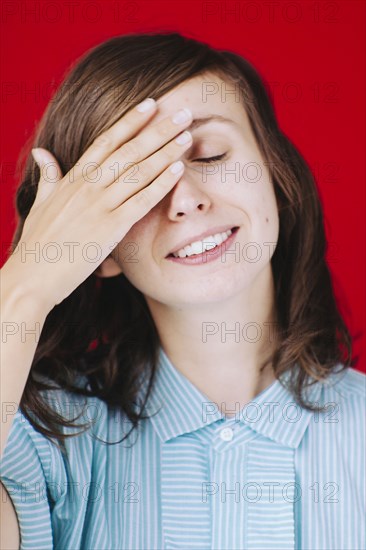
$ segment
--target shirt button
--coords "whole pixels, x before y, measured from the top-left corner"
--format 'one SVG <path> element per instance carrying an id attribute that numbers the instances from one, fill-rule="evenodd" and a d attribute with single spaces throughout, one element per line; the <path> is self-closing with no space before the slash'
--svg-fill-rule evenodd
<path id="1" fill-rule="evenodd" d="M 231 441 L 233 438 L 233 431 L 232 429 L 227 427 L 222 430 L 221 429 L 220 436 L 223 441 Z"/>

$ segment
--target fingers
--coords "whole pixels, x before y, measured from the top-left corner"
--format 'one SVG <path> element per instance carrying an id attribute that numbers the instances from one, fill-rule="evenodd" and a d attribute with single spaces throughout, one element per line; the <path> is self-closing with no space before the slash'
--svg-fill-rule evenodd
<path id="1" fill-rule="evenodd" d="M 108 187 L 103 192 L 103 201 L 107 208 L 111 210 L 116 208 L 125 201 L 146 187 L 152 185 L 156 185 L 157 177 L 163 173 L 171 179 L 170 173 L 166 171 L 173 162 L 179 159 L 187 149 L 191 147 L 192 141 L 192 136 L 189 131 L 185 131 L 177 137 L 184 136 L 187 140 L 183 143 L 177 142 L 175 139 L 168 143 L 166 146 L 138 164 L 134 165 Z"/>
<path id="2" fill-rule="evenodd" d="M 141 171 L 141 162 L 154 153 L 159 155 L 161 153 L 160 149 L 185 129 L 192 122 L 192 114 L 188 109 L 184 109 L 173 115 L 165 118 L 154 126 L 150 125 L 139 133 L 136 137 L 127 142 L 119 148 L 112 154 L 108 158 L 100 167 L 100 176 L 96 184 L 106 187 L 118 179 L 121 175 L 130 170 L 132 165 L 138 166 L 138 171 Z M 168 156 L 164 165 L 160 165 L 162 170 L 177 157 L 173 155 L 177 149 L 176 145 L 172 148 L 165 150 L 161 157 Z M 155 166 L 157 161 L 155 157 Z M 179 113 L 178 117 L 175 116 Z"/>
<path id="3" fill-rule="evenodd" d="M 126 232 L 140 219 L 148 213 L 174 186 L 178 181 L 184 172 L 184 165 L 182 161 L 177 161 L 164 170 L 160 176 L 154 180 L 154 182 L 115 208 L 110 214 L 111 223 L 116 227 L 121 225 Z M 113 189 L 112 185 L 109 189 Z"/>
<path id="4" fill-rule="evenodd" d="M 80 158 L 72 170 L 72 177 L 69 181 L 75 181 L 82 177 L 84 170 L 89 168 L 88 173 L 92 170 L 101 165 L 116 149 L 129 140 L 142 128 L 155 113 L 157 109 L 157 104 L 151 97 L 147 99 L 126 113 L 113 125 L 107 130 L 98 136 L 91 145 Z M 139 110 L 143 104 L 144 111 Z"/>
<path id="5" fill-rule="evenodd" d="M 37 192 L 35 200 L 33 204 L 37 205 L 44 201 L 52 192 L 55 188 L 57 183 L 62 179 L 63 175 L 58 163 L 54 156 L 48 151 L 42 148 L 33 148 L 31 153 L 40 170 L 40 178 L 38 184 Z"/>

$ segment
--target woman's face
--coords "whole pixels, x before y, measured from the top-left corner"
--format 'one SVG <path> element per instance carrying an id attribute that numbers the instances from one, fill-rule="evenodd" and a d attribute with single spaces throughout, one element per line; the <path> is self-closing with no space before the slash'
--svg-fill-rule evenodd
<path id="1" fill-rule="evenodd" d="M 179 307 L 219 301 L 242 292 L 248 292 L 262 271 L 271 269 L 270 261 L 278 239 L 279 223 L 276 199 L 269 173 L 256 144 L 245 110 L 241 103 L 240 90 L 216 76 L 207 74 L 186 81 L 157 100 L 159 109 L 150 124 L 154 124 L 185 106 L 193 112 L 193 120 L 202 118 L 219 116 L 227 118 L 230 122 L 213 120 L 189 128 L 193 137 L 192 146 L 180 157 L 185 165 L 185 172 L 172 190 L 145 216 L 133 225 L 111 255 L 119 265 L 128 280 L 149 299 L 168 305 Z M 193 264 L 180 263 L 169 257 L 170 253 L 177 250 L 185 243 L 197 241 L 202 233 L 209 235 L 234 227 L 239 227 L 224 253 L 212 261 L 203 261 Z M 224 155 L 223 159 L 208 164 L 199 159 Z"/>

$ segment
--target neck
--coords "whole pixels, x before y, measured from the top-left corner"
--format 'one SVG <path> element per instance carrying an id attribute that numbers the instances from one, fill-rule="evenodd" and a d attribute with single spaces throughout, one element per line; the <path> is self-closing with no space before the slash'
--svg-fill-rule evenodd
<path id="1" fill-rule="evenodd" d="M 271 266 L 256 279 L 255 287 L 248 288 L 224 301 L 220 301 L 203 304 L 184 304 L 178 307 L 172 307 L 145 297 L 158 332 L 163 349 L 175 368 L 185 376 L 227 416 L 233 416 L 247 403 L 252 400 L 275 380 L 270 357 L 276 343 L 276 319 L 274 303 L 274 288 Z"/>

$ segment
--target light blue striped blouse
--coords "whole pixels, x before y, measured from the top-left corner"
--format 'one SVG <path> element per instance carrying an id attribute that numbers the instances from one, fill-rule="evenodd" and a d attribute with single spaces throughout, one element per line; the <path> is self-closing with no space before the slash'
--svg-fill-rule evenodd
<path id="1" fill-rule="evenodd" d="M 222 415 L 214 404 L 172 365 L 161 348 L 155 388 L 150 400 L 149 413 L 157 412 L 123 443 L 107 446 L 92 436 L 92 432 L 103 440 L 118 441 L 130 428 L 129 422 L 118 413 L 112 413 L 103 401 L 88 397 L 85 415 L 80 421 L 95 419 L 94 427 L 85 434 L 66 440 L 67 454 L 62 454 L 17 411 L 1 463 L 1 477 L 14 503 L 20 524 L 22 549 L 159 549 L 354 550 L 366 548 L 365 521 L 365 475 L 366 375 L 353 369 L 334 375 L 325 383 L 313 385 L 307 395 L 312 401 L 328 405 L 325 413 L 311 413 L 297 406 L 290 394 L 277 379 L 233 417 Z M 46 393 L 54 407 L 70 418 L 82 410 L 83 399 L 60 390 Z"/>

